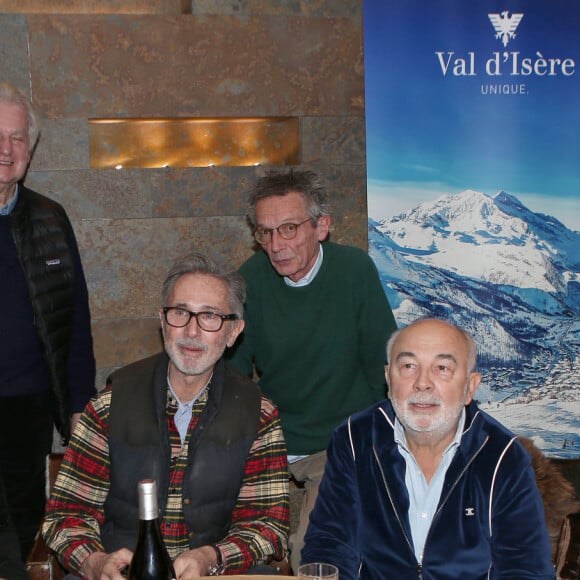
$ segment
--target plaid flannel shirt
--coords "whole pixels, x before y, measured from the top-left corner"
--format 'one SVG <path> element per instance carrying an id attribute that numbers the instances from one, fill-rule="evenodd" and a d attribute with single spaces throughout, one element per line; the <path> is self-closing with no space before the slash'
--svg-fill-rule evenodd
<path id="1" fill-rule="evenodd" d="M 108 437 L 111 390 L 108 386 L 88 404 L 71 439 L 51 496 L 48 502 L 43 528 L 43 534 L 46 544 L 57 553 L 66 568 L 78 573 L 85 558 L 97 551 L 104 551 L 100 538 L 100 527 L 104 522 L 104 505 L 109 489 L 109 458 Z M 288 476 L 286 450 L 277 410 L 267 398 L 262 397 L 258 431 L 249 453 L 239 494 L 232 516 L 232 523 L 228 534 L 218 543 L 226 569 L 226 574 L 243 573 L 253 566 L 283 556 L 286 550 L 289 525 Z M 189 436 L 196 426 L 208 399 L 207 389 L 195 402 L 187 435 L 183 446 L 173 419 L 178 406 L 168 388 L 166 415 L 172 454 L 168 502 L 161 522 L 161 531 L 170 556 L 174 559 L 181 553 L 189 549 L 188 534 L 181 507 L 182 484 L 187 461 L 187 451 Z"/>

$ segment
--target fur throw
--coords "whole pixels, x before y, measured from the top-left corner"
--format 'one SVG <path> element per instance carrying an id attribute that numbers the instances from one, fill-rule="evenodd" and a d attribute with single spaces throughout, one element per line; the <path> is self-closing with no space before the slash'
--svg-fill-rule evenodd
<path id="1" fill-rule="evenodd" d="M 533 442 L 531 439 L 521 436 L 517 438 L 531 456 L 533 468 L 535 472 L 536 482 L 542 498 L 544 506 L 546 522 L 552 543 L 553 552 L 555 552 L 561 527 L 565 517 L 569 514 L 580 510 L 580 503 L 575 498 L 575 490 L 571 482 L 567 480 L 556 465 L 550 461 Z"/>

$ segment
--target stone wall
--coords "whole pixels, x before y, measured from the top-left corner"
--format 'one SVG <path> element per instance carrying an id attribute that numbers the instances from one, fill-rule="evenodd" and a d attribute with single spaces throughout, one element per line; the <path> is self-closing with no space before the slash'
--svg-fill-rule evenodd
<path id="1" fill-rule="evenodd" d="M 366 248 L 367 234 L 362 5 L 359 0 L 250 1 L 182 0 L 84 1 L 0 1 L 0 52 L 3 79 L 13 82 L 30 95 L 42 118 L 42 134 L 26 180 L 28 185 L 64 204 L 75 228 L 88 281 L 99 388 L 109 371 L 161 349 L 157 314 L 160 286 L 169 263 L 176 257 L 197 248 L 238 267 L 253 251 L 252 239 L 244 218 L 247 189 L 263 171 L 265 167 L 224 167 L 108 170 L 90 168 L 88 120 L 101 117 L 213 117 L 298 116 L 301 129 L 301 167 L 322 172 L 328 185 L 333 208 L 333 240 Z"/>

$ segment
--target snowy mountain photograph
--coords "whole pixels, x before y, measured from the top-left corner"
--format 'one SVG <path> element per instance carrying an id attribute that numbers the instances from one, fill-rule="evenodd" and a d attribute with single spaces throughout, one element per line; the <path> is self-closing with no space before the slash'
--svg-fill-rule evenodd
<path id="1" fill-rule="evenodd" d="M 434 316 L 446 318 L 469 330 L 475 337 L 479 350 L 478 369 L 484 375 L 477 396 L 480 406 L 519 434 L 529 436 L 547 453 L 562 456 L 576 456 L 580 450 L 580 232 L 570 230 L 555 218 L 531 212 L 515 197 L 503 191 L 491 196 L 467 189 L 459 194 L 441 196 L 390 218 L 369 219 L 369 253 L 374 260 L 399 325 L 403 326 L 422 316 Z"/>
<path id="2" fill-rule="evenodd" d="M 479 349 L 478 369 L 484 377 L 476 395 L 479 405 L 517 434 L 529 436 L 549 456 L 580 457 L 580 118 L 580 82 L 579 3 L 566 0 L 508 0 L 472 3 L 459 0 L 389 2 L 364 0 L 365 115 L 369 252 L 376 264 L 399 327 L 426 315 L 447 318 L 473 332 Z M 510 35 L 498 36 L 493 24 L 499 13 L 517 15 Z M 569 64 L 547 74 L 539 65 L 542 60 Z"/>

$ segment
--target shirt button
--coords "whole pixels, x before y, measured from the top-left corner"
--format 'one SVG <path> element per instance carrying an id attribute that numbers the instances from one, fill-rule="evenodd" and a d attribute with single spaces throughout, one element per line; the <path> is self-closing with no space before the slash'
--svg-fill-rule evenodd
<path id="1" fill-rule="evenodd" d="M 425 512 L 421 512 L 420 516 L 424 519 L 428 517 L 428 514 Z"/>
<path id="2" fill-rule="evenodd" d="M 184 500 L 184 504 L 187 505 L 191 504 L 190 503 L 190 499 L 186 498 Z"/>

